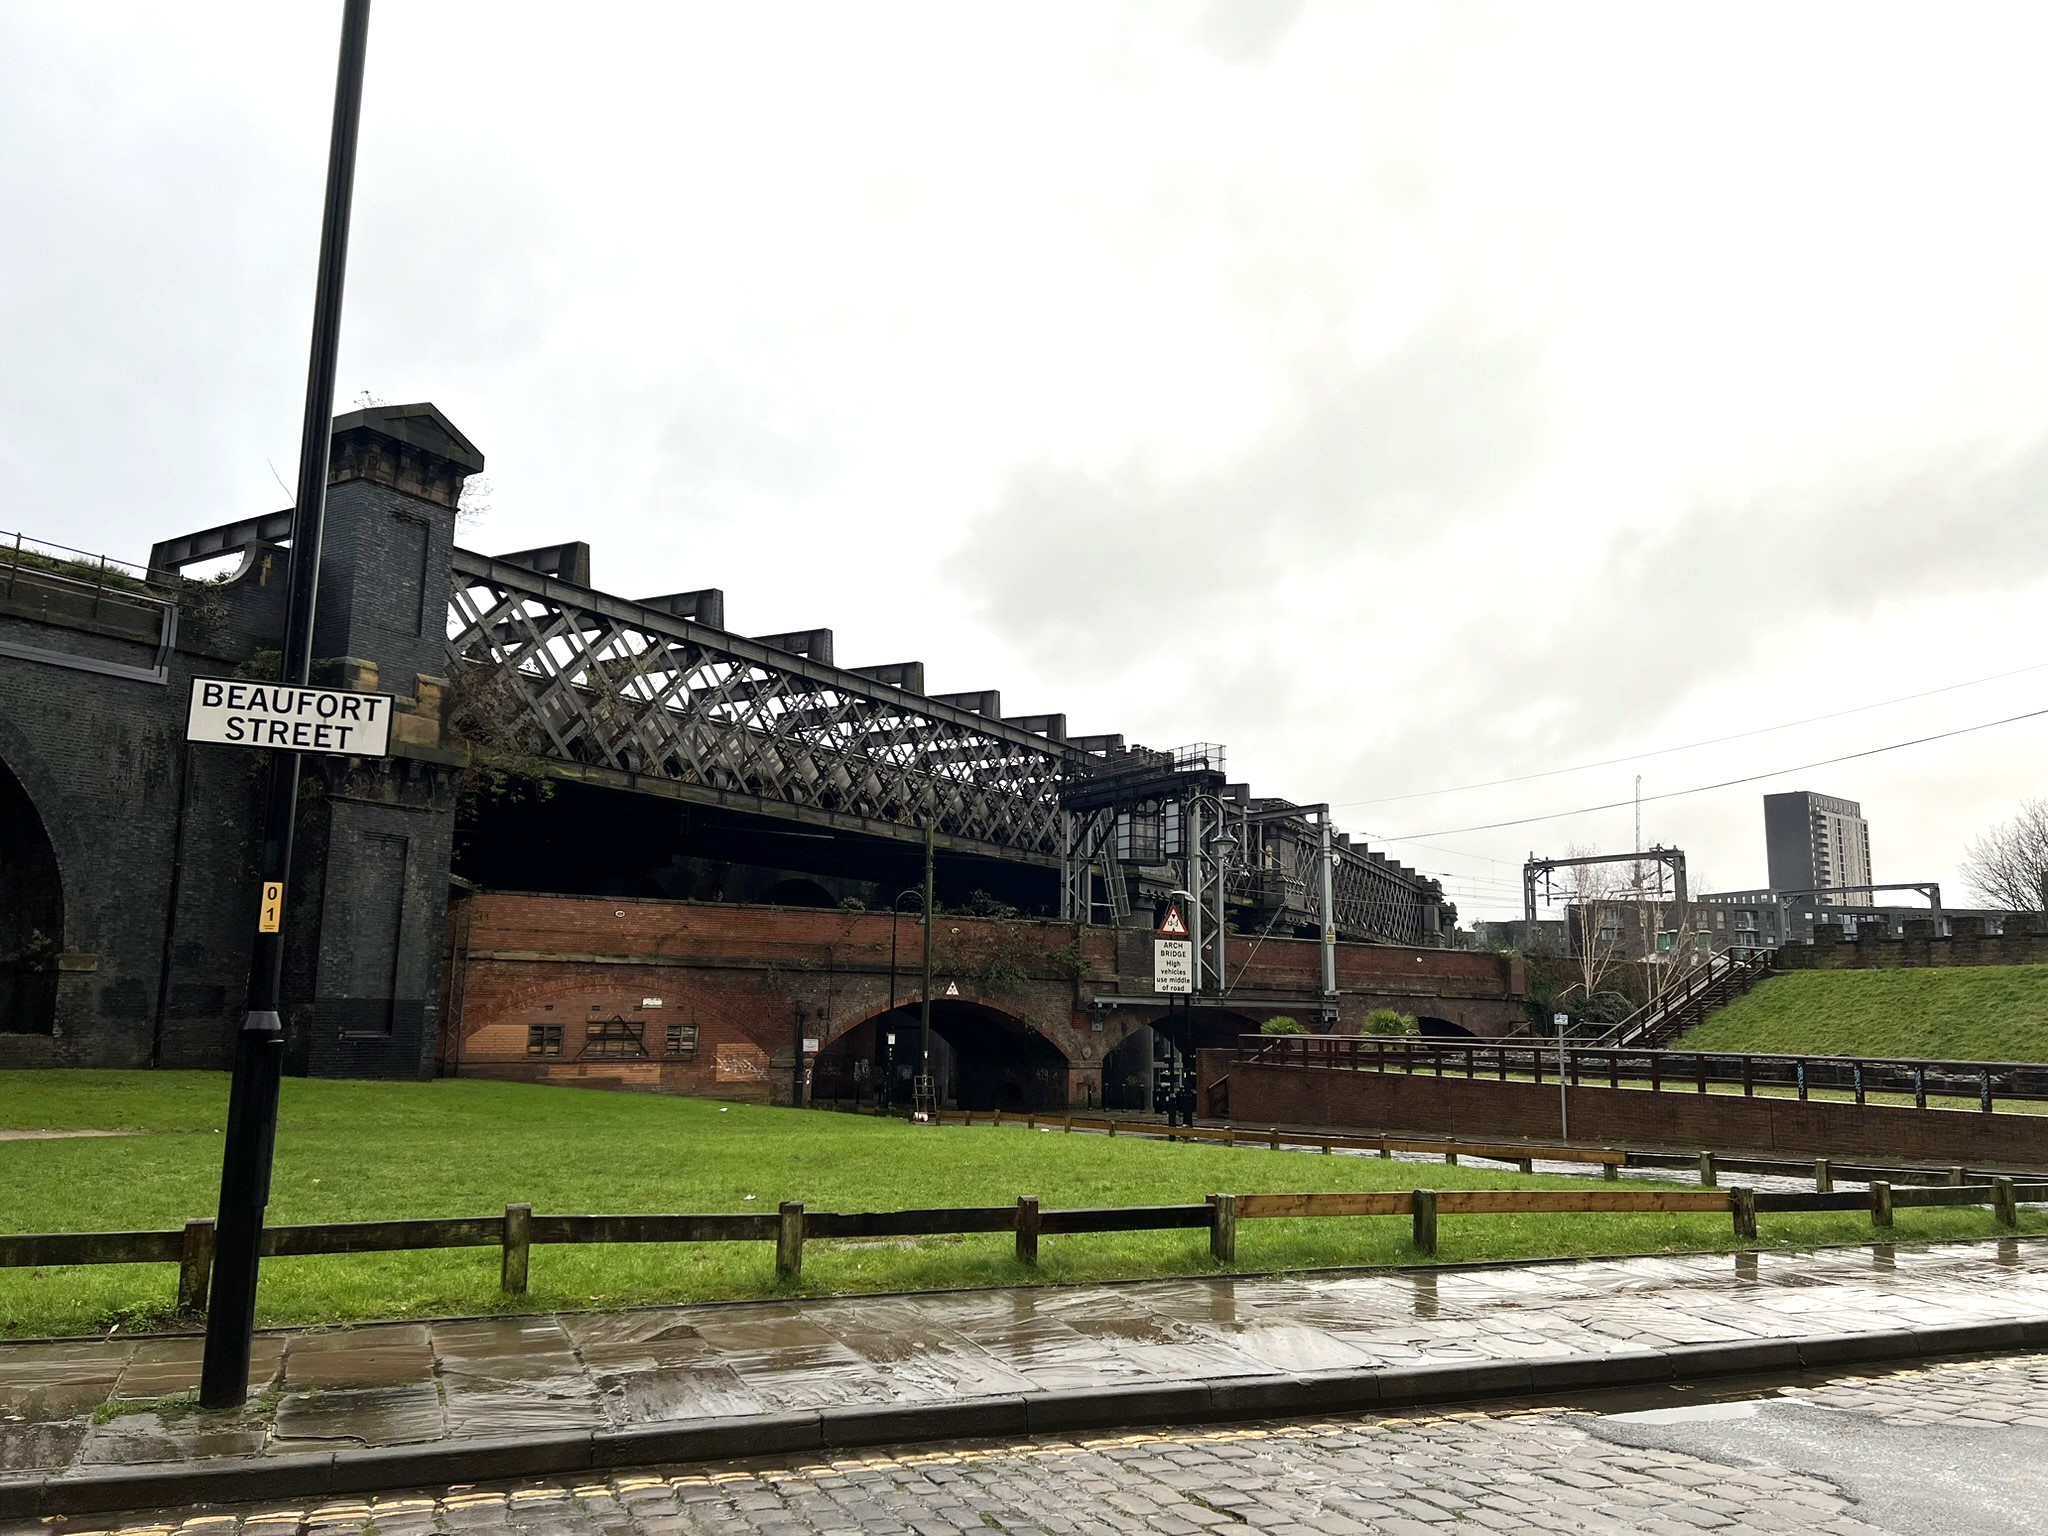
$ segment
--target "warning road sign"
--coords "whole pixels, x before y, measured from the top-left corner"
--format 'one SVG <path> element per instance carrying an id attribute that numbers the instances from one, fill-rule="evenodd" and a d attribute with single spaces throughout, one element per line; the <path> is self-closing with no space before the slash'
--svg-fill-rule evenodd
<path id="1" fill-rule="evenodd" d="M 1189 932 L 1179 904 L 1168 904 L 1156 931 L 1158 938 L 1188 938 Z"/>
<path id="2" fill-rule="evenodd" d="M 1154 989 L 1156 993 L 1190 994 L 1194 991 L 1194 966 L 1193 945 L 1190 939 L 1156 938 L 1154 944 Z"/>

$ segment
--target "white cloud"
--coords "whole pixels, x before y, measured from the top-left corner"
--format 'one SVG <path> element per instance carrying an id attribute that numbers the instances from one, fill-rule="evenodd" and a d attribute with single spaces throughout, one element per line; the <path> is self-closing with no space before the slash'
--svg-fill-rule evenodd
<path id="1" fill-rule="evenodd" d="M 475 539 L 494 549 L 589 536 L 600 582 L 632 592 L 723 585 L 740 629 L 832 625 L 850 662 L 924 657 L 937 689 L 1000 686 L 1007 705 L 1154 742 L 1219 738 L 1262 790 L 1341 801 L 1602 757 L 2048 659 L 2039 634 L 2048 239 L 2037 183 L 2043 17 L 2036 7 L 1165 5 L 607 8 L 385 3 L 374 18 L 341 393 L 435 399 L 490 455 L 495 513 Z M 133 557 L 164 534 L 276 505 L 294 453 L 335 34 L 324 8 L 131 6 L 0 8 L 0 410 L 0 490 L 29 532 Z M 1812 786 L 1865 800 L 1884 876 L 1949 878 L 1961 845 L 2039 783 L 2040 735 L 2019 730 L 1820 776 Z M 2030 678 L 1643 766 L 1648 791 L 2010 712 L 2041 691 Z M 1378 833 L 1451 827 L 1628 794 L 1634 767 L 1347 814 Z M 1662 806 L 1645 823 L 1730 884 L 1761 876 L 1759 790 Z M 1627 813 L 1395 851 L 1504 891 L 1529 843 L 1627 842 Z"/>

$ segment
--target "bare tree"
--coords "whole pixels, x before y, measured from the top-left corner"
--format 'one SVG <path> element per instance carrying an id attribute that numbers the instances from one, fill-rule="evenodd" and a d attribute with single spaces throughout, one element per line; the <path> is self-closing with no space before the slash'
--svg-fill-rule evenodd
<path id="1" fill-rule="evenodd" d="M 2048 884 L 2048 801 L 2031 798 L 2023 801 L 2012 820 L 2000 823 L 1972 842 L 1960 867 L 1975 897 L 1984 905 L 2019 912 L 2042 912 Z"/>
<path id="2" fill-rule="evenodd" d="M 1609 988 L 1605 985 L 1624 958 L 1624 910 L 1632 899 L 1633 889 L 1620 864 L 1575 865 L 1563 871 L 1567 902 L 1577 925 L 1576 943 L 1571 946 L 1576 976 L 1558 1000 L 1573 999 L 1582 1011 Z M 1592 857 L 1599 850 L 1574 846 L 1567 849 L 1568 858 Z"/>

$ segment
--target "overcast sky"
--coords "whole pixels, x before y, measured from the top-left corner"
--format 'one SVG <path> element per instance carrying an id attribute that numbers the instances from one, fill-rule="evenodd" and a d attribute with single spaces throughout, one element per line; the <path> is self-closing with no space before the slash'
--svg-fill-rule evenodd
<path id="1" fill-rule="evenodd" d="M 842 664 L 924 659 L 933 691 L 1001 688 L 1005 706 L 1159 746 L 1219 740 L 1258 792 L 1339 803 L 1339 825 L 1446 881 L 1466 917 L 1512 913 L 1525 854 L 1631 845 L 1629 808 L 1482 832 L 1478 826 L 1750 775 L 2048 706 L 2048 668 L 1705 749 L 1639 754 L 2048 663 L 2048 174 L 2047 7 L 1826 5 L 900 4 L 531 7 L 378 0 L 372 27 L 338 402 L 433 400 L 489 457 L 490 512 L 463 537 L 488 553 L 586 537 L 598 586 L 632 596 L 717 585 L 740 632 L 831 626 Z M 283 505 L 294 467 L 340 6 L 0 2 L 0 525 L 139 562 L 155 538 Z M 1962 846 L 2048 782 L 2040 720 L 1642 809 L 1644 838 L 1682 845 L 1709 887 L 1763 881 L 1762 793 L 1806 787 L 1864 803 L 1878 880 L 1941 879 L 1953 905 Z M 1385 799 L 1612 758 L 1611 765 L 1478 791 Z"/>

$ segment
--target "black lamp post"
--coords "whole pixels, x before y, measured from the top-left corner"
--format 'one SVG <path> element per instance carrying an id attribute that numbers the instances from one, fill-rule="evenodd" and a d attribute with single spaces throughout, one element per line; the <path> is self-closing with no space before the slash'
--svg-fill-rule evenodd
<path id="1" fill-rule="evenodd" d="M 264 1220 L 270 1189 L 283 1050 L 280 1010 L 285 952 L 284 916 L 274 905 L 275 919 L 260 922 L 252 947 L 245 1017 L 235 1044 L 217 1223 L 217 1241 L 200 1382 L 200 1405 L 209 1408 L 239 1407 L 246 1401 Z M 332 431 L 333 403 L 370 0 L 345 0 L 339 55 L 296 495 L 293 513 L 279 681 L 303 687 L 310 677 Z M 299 753 L 273 751 L 260 848 L 260 874 L 268 903 L 287 899 L 299 783 Z"/>
<path id="2" fill-rule="evenodd" d="M 898 922 L 902 913 L 902 904 L 906 897 L 917 898 L 920 920 L 924 919 L 922 889 L 912 887 L 899 892 L 892 903 L 889 1008 L 885 1018 L 885 1060 L 880 1106 L 883 1112 L 887 1113 L 890 1087 L 893 1081 L 893 1024 L 898 1002 L 897 990 L 898 972 Z"/>

